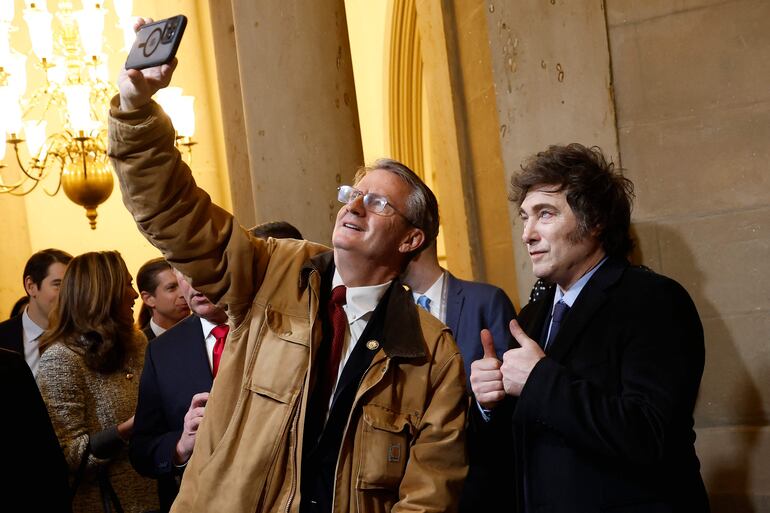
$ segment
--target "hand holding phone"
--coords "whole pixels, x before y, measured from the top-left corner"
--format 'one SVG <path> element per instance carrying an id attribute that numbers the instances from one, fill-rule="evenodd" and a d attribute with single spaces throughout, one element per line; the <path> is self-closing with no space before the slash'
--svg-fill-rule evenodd
<path id="1" fill-rule="evenodd" d="M 144 57 L 147 36 L 153 33 L 153 29 L 145 28 L 162 24 L 165 28 L 167 20 L 155 22 L 150 18 L 139 18 L 134 26 L 137 37 L 125 66 L 118 78 L 118 84 L 120 95 L 120 110 L 134 110 L 146 105 L 157 91 L 170 83 L 177 61 L 173 56 L 186 24 L 186 18 L 179 16 L 185 20 L 172 25 L 166 36 L 177 40 L 176 44 L 171 43 L 171 48 L 153 49 L 154 41 L 146 51 L 152 53 L 149 59 Z M 127 67 L 131 65 L 144 65 L 151 66 L 138 69 Z M 155 60 L 167 62 L 153 65 Z M 159 39 L 158 46 L 163 43 Z M 139 35 L 144 30 L 145 35 Z M 161 53 L 164 57 L 160 58 Z"/>
<path id="2" fill-rule="evenodd" d="M 180 44 L 188 20 L 183 14 L 166 19 L 141 25 L 136 34 L 136 38 L 125 63 L 125 68 L 140 70 L 169 63 L 174 58 Z"/>

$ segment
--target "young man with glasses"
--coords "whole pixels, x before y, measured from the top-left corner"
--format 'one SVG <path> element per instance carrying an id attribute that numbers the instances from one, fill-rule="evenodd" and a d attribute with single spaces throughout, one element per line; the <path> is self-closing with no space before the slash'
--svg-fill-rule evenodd
<path id="1" fill-rule="evenodd" d="M 447 328 L 425 311 L 419 311 L 397 278 L 412 257 L 435 238 L 439 228 L 435 196 L 410 169 L 394 161 L 380 161 L 360 173 L 353 190 L 344 186 L 338 193 L 343 204 L 336 218 L 331 249 L 306 241 L 253 238 L 196 186 L 191 174 L 175 149 L 172 123 L 149 97 L 170 80 L 173 65 L 120 73 L 120 94 L 112 103 L 110 126 L 110 153 L 120 179 L 125 202 L 149 240 L 210 299 L 227 310 L 231 330 L 179 494 L 172 512 L 316 512 L 416 510 L 454 512 L 466 470 L 464 431 L 467 403 L 462 358 Z M 169 198 L 166 191 L 185 191 Z"/>

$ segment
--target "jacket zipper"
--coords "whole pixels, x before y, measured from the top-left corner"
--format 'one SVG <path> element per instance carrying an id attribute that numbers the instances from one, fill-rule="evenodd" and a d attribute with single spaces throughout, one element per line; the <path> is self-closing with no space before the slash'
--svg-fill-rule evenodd
<path id="1" fill-rule="evenodd" d="M 304 397 L 304 393 L 301 393 L 296 404 L 297 411 L 294 423 L 294 441 L 292 453 L 292 459 L 294 467 L 292 474 L 292 479 L 289 496 L 284 511 L 287 513 L 290 511 L 292 503 L 296 493 L 297 483 L 299 472 L 297 461 L 297 450 L 299 442 L 299 413 Z M 308 302 L 308 317 L 311 321 L 310 328 L 310 341 L 309 350 L 308 371 L 306 380 L 310 380 L 310 365 L 313 359 L 312 348 L 312 338 L 314 319 L 312 312 L 312 307 L 310 299 Z M 312 270 L 308 278 L 308 288 L 313 291 L 312 287 L 310 286 L 312 274 L 318 271 Z M 303 392 L 306 385 L 307 384 L 303 384 Z"/>
<path id="2" fill-rule="evenodd" d="M 298 427 L 298 416 L 295 412 L 293 415 L 295 417 L 292 423 L 293 440 L 292 449 L 292 458 L 293 468 L 291 484 L 288 498 L 284 512 L 289 513 L 296 492 L 297 484 L 297 453 L 298 435 L 297 431 Z M 297 411 L 300 407 L 303 396 L 301 392 L 295 407 Z"/>
<path id="3" fill-rule="evenodd" d="M 367 388 L 364 390 L 359 390 L 359 392 L 356 399 L 351 407 L 345 427 L 335 467 L 334 483 L 332 503 L 331 511 L 333 513 L 336 500 L 337 478 L 341 453 L 345 444 L 352 416 L 360 400 L 364 395 L 381 381 L 386 373 L 389 367 L 390 360 L 386 358 L 385 362 L 385 366 L 378 379 Z M 359 387 L 373 367 L 376 362 L 372 362 L 362 377 L 359 383 Z"/>

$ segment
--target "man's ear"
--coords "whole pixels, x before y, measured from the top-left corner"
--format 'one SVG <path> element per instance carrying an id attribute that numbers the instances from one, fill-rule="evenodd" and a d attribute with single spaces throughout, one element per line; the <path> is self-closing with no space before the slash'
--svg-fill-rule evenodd
<path id="1" fill-rule="evenodd" d="M 37 295 L 38 291 L 38 286 L 33 280 L 31 276 L 26 276 L 24 279 L 24 287 L 26 292 L 28 296 L 33 297 Z"/>
<path id="2" fill-rule="evenodd" d="M 407 231 L 399 246 L 399 252 L 407 254 L 415 251 L 421 247 L 425 240 L 425 234 L 421 229 L 414 227 Z"/>
<path id="3" fill-rule="evenodd" d="M 141 298 L 144 304 L 151 308 L 155 308 L 156 304 L 156 300 L 155 297 L 148 292 L 142 290 L 141 294 Z"/>

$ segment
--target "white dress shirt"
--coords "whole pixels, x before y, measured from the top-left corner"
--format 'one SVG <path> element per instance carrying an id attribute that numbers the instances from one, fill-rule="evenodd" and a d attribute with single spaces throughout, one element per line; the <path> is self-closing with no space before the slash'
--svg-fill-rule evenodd
<path id="1" fill-rule="evenodd" d="M 413 298 L 416 304 L 418 298 L 424 295 L 430 299 L 430 308 L 429 312 L 435 317 L 445 324 L 446 320 L 446 295 L 447 291 L 446 280 L 447 273 L 445 270 L 436 281 L 422 294 L 412 291 Z"/>
<path id="2" fill-rule="evenodd" d="M 359 340 L 380 300 L 391 284 L 392 280 L 386 283 L 372 286 L 352 287 L 346 287 L 346 303 L 343 307 L 349 323 L 349 328 L 345 334 L 337 377 L 338 382 L 347 360 L 355 347 L 355 343 L 350 342 Z M 332 283 L 332 290 L 336 287 L 344 284 L 336 268 Z M 334 391 L 332 391 L 330 402 L 334 395 Z"/>
<path id="3" fill-rule="evenodd" d="M 149 324 L 152 331 L 155 335 L 156 337 L 159 336 L 166 331 L 166 329 L 159 326 L 151 317 Z"/>
<path id="4" fill-rule="evenodd" d="M 40 357 L 39 348 L 39 339 L 45 330 L 36 324 L 29 316 L 26 307 L 22 315 L 23 339 L 24 357 L 34 376 L 37 377 Z"/>
<path id="5" fill-rule="evenodd" d="M 212 331 L 217 325 L 201 317 L 199 317 L 206 348 L 210 369 L 213 369 L 213 349 L 216 342 L 216 337 L 212 333 Z"/>

